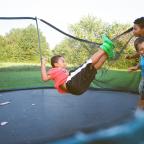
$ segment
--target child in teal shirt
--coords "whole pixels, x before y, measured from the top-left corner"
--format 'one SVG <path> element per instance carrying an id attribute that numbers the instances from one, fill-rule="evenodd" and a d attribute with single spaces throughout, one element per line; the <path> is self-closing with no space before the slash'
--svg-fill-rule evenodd
<path id="1" fill-rule="evenodd" d="M 134 43 L 136 51 L 137 51 L 140 56 L 140 59 L 139 64 L 135 65 L 137 66 L 131 67 L 128 69 L 131 73 L 131 71 L 135 71 L 139 69 L 141 69 L 141 78 L 142 76 L 141 81 L 139 85 L 139 92 L 140 96 L 139 107 L 143 109 L 144 109 L 144 37 L 140 37 L 136 39 Z"/>

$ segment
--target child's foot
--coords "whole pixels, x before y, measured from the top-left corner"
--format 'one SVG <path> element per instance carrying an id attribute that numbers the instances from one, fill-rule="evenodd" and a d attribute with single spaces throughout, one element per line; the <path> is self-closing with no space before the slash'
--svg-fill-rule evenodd
<path id="1" fill-rule="evenodd" d="M 103 42 L 103 44 L 99 47 L 101 48 L 107 53 L 109 58 L 112 59 L 114 59 L 115 55 L 114 46 L 113 42 L 105 35 L 102 36 Z"/>

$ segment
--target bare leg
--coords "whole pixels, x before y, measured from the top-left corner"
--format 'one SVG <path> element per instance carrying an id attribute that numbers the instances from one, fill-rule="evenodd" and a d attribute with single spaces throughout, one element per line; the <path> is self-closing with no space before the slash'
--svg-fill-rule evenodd
<path id="1" fill-rule="evenodd" d="M 142 99 L 140 99 L 138 104 L 139 108 L 144 109 L 144 100 Z"/>
<path id="2" fill-rule="evenodd" d="M 92 54 L 91 60 L 92 58 L 92 63 L 94 66 L 97 62 L 98 64 L 98 62 L 100 59 L 100 58 L 104 56 L 107 57 L 107 54 L 101 49 L 99 49 L 93 56 Z"/>
<path id="3" fill-rule="evenodd" d="M 108 56 L 106 54 L 102 56 L 96 64 L 94 64 L 95 69 L 97 69 L 97 70 L 101 68 L 105 61 L 107 60 Z"/>

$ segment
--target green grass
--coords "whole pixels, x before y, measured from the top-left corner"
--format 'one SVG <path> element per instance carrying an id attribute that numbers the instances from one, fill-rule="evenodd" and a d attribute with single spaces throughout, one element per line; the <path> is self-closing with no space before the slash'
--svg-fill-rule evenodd
<path id="1" fill-rule="evenodd" d="M 36 71 L 40 70 L 40 64 L 25 63 L 0 63 L 0 72 L 5 71 L 33 71 L 38 70 Z"/>
<path id="2" fill-rule="evenodd" d="M 8 64 L 0 64 L 0 90 L 9 89 L 25 88 L 49 86 L 53 86 L 53 82 L 49 81 L 50 82 L 43 82 L 41 79 L 40 65 L 36 64 L 10 64 L 6 63 Z M 128 73 L 127 70 L 118 70 L 114 69 L 116 70 L 109 70 L 109 71 L 102 74 L 101 71 L 96 74 L 96 78 L 91 85 L 92 87 L 99 88 L 108 88 L 112 89 L 129 90 L 136 91 L 139 83 L 140 77 L 140 73 L 138 72 L 132 73 Z"/>
<path id="3" fill-rule="evenodd" d="M 15 72 L 15 71 L 10 72 L 12 71 L 9 71 L 5 72 L 0 72 L 0 90 L 6 89 L 21 88 L 39 87 L 44 86 L 53 86 L 53 84 L 50 80 L 50 82 L 44 82 L 41 80 L 41 76 L 39 71 L 19 71 Z"/>
<path id="4" fill-rule="evenodd" d="M 35 64 L 19 63 L 20 64 L 12 63 L 0 63 L 0 90 L 8 89 L 23 88 L 39 87 L 46 86 L 53 86 L 53 83 L 51 81 L 47 82 L 43 82 L 41 79 L 40 66 L 39 64 Z"/>

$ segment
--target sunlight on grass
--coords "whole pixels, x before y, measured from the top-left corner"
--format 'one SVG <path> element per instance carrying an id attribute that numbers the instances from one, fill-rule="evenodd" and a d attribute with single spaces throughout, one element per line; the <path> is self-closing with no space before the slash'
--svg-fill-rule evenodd
<path id="1" fill-rule="evenodd" d="M 40 67 L 40 63 L 11 63 L 9 62 L 5 63 L 1 63 L 0 61 L 0 68 L 7 68 L 12 67 L 10 68 L 14 67 L 12 68 L 19 68 L 17 67 L 23 68 L 21 67 L 25 68 L 29 67 L 29 69 L 31 65 L 33 69 L 35 67 Z M 121 71 L 127 71 L 127 69 L 123 69 L 113 68 L 109 68 L 110 70 Z M 72 65 L 68 65 L 69 69 L 70 68 L 74 67 Z M 51 67 L 51 65 L 49 64 L 46 65 L 49 67 Z"/>
<path id="2" fill-rule="evenodd" d="M 40 71 L 40 64 L 36 63 L 0 63 L 0 71 L 32 71 L 37 70 L 35 71 Z M 49 68 L 49 65 L 47 65 L 47 68 Z"/>
<path id="3" fill-rule="evenodd" d="M 35 66 L 40 66 L 40 64 L 36 63 L 12 63 L 6 62 L 8 63 L 0 63 L 0 67 L 2 67 L 0 68 L 5 67 L 18 66 L 27 66 L 25 65 L 32 66 L 30 65 Z"/>

